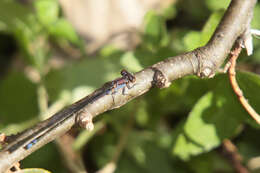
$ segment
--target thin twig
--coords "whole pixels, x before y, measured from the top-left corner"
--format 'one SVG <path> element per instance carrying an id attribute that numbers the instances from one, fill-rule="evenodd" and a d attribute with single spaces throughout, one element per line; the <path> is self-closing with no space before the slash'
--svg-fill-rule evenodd
<path id="1" fill-rule="evenodd" d="M 121 154 L 125 147 L 127 143 L 127 140 L 129 136 L 129 134 L 133 126 L 135 118 L 134 119 L 134 115 L 130 115 L 130 117 L 127 124 L 123 130 L 123 132 L 120 137 L 119 141 L 116 148 L 116 151 L 112 159 L 113 160 L 111 161 L 116 163 L 119 159 Z"/>
<path id="2" fill-rule="evenodd" d="M 130 114 L 130 117 L 125 127 L 122 132 L 123 132 L 120 136 L 118 144 L 117 144 L 115 152 L 111 161 L 102 168 L 101 170 L 97 171 L 97 173 L 112 173 L 116 170 L 116 166 L 121 154 L 123 151 L 127 143 L 127 140 L 129 136 L 129 134 L 134 124 L 135 117 L 136 111 L 137 110 L 136 108 L 134 112 Z M 136 105 L 138 105 L 137 103 Z"/>
<path id="3" fill-rule="evenodd" d="M 75 140 L 76 139 L 69 134 L 66 134 L 55 140 L 57 142 L 55 142 L 59 147 L 60 153 L 63 157 L 63 161 L 65 162 L 66 166 L 71 172 L 80 173 L 87 173 L 87 171 L 85 167 L 84 166 L 83 160 L 81 156 L 77 151 L 73 150 L 72 145 Z"/>
<path id="4" fill-rule="evenodd" d="M 236 147 L 230 140 L 226 139 L 227 140 L 224 140 L 222 145 L 223 149 L 224 155 L 230 162 L 232 166 L 236 171 L 238 173 L 249 173 L 249 172 L 246 167 L 243 166 L 241 162 L 242 162 L 242 158 L 240 154 L 238 152 Z"/>
<path id="5" fill-rule="evenodd" d="M 38 86 L 37 91 L 38 105 L 40 113 L 41 114 L 42 114 L 48 110 L 48 96 L 47 91 L 45 87 L 42 83 L 39 83 Z"/>
<path id="6" fill-rule="evenodd" d="M 235 69 L 236 65 L 236 61 L 242 49 L 242 47 L 240 43 L 237 43 L 233 51 L 232 50 L 231 55 L 230 62 L 231 62 L 229 70 L 228 69 L 229 74 L 229 78 L 232 88 L 237 96 L 240 102 L 245 109 L 254 120 L 259 124 L 260 124 L 260 117 L 257 112 L 253 109 L 244 96 L 242 90 L 240 89 L 236 79 L 236 73 Z"/>

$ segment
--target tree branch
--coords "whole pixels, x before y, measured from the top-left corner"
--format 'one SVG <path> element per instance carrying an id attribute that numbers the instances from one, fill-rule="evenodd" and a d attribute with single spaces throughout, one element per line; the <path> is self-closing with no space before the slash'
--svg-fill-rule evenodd
<path id="1" fill-rule="evenodd" d="M 237 173 L 249 173 L 248 169 L 242 164 L 243 159 L 239 153 L 238 154 L 237 148 L 230 140 L 226 139 L 225 139 L 222 144 L 222 149 L 221 153 L 231 164 L 231 165 Z"/>
<path id="2" fill-rule="evenodd" d="M 172 81 L 187 75 L 197 75 L 200 77 L 213 77 L 215 74 L 217 69 L 221 66 L 235 41 L 246 29 L 251 21 L 253 10 L 256 0 L 232 0 L 230 5 L 211 39 L 206 46 L 202 47 L 190 52 L 177 56 L 169 58 L 143 70 L 135 74 L 136 79 L 135 86 L 128 90 L 127 96 L 119 92 L 112 96 L 110 95 L 104 95 L 92 102 L 85 102 L 84 99 L 91 100 L 91 98 L 96 97 L 96 93 L 102 91 L 102 88 L 97 90 L 92 94 L 59 112 L 52 117 L 38 124 L 34 127 L 22 133 L 11 138 L 8 144 L 0 153 L 0 172 L 3 172 L 11 167 L 15 163 L 21 160 L 42 146 L 60 136 L 70 129 L 76 122 L 77 124 L 76 117 L 82 112 L 87 112 L 94 117 L 108 110 L 120 107 L 132 99 L 141 95 L 148 91 L 153 85 L 163 88 L 168 87 Z M 29 149 L 25 149 L 24 147 L 19 147 L 11 152 L 8 150 L 8 146 L 17 144 L 19 142 L 28 144 L 30 137 L 38 130 L 49 124 L 47 123 L 68 114 L 68 111 L 72 111 L 71 115 L 64 119 L 57 127 L 53 128 L 39 141 Z"/>

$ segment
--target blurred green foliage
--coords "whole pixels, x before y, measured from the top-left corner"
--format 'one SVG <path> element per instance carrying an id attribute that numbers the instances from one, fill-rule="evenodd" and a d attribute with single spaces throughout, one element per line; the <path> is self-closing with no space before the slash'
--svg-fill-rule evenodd
<path id="1" fill-rule="evenodd" d="M 25 5 L 12 0 L 0 0 L 0 46 L 4 47 L 6 39 L 1 39 L 6 35 L 15 40 L 17 58 L 24 68 L 9 64 L 9 68 L 6 73 L 1 73 L 0 94 L 0 129 L 7 134 L 18 132 L 33 125 L 42 114 L 39 103 L 42 98 L 39 92 L 40 86 L 44 86 L 48 94 L 48 102 L 50 106 L 60 101 L 64 101 L 64 93 L 70 96 L 69 104 L 87 95 L 104 83 L 119 76 L 119 71 L 123 68 L 136 72 L 166 58 L 197 48 L 206 44 L 216 28 L 228 5 L 229 1 L 223 1 L 211 0 L 201 1 L 184 0 L 165 8 L 160 14 L 154 11 L 149 11 L 144 18 L 144 29 L 141 43 L 134 51 L 122 51 L 111 45 L 107 45 L 93 57 L 84 56 L 83 48 L 84 44 L 72 26 L 61 14 L 61 9 L 57 0 L 37 0 Z M 218 74 L 212 79 L 201 79 L 191 76 L 176 80 L 169 88 L 161 90 L 154 88 L 144 96 L 136 99 L 117 110 L 107 112 L 96 118 L 97 129 L 90 133 L 84 131 L 80 132 L 73 145 L 74 149 L 80 151 L 86 160 L 86 167 L 92 172 L 105 166 L 115 155 L 118 151 L 120 141 L 125 138 L 125 145 L 118 161 L 116 172 L 133 173 L 146 172 L 152 173 L 162 172 L 166 173 L 175 172 L 181 173 L 192 172 L 199 173 L 230 172 L 234 171 L 228 161 L 218 152 L 222 141 L 227 138 L 233 140 L 237 146 L 246 163 L 252 158 L 260 155 L 259 142 L 259 127 L 241 106 L 230 87 L 226 74 Z M 35 167 L 42 168 L 56 172 L 64 172 L 65 166 L 61 165 L 61 158 L 57 160 L 58 153 L 53 144 L 49 144 L 22 161 L 22 167 Z M 239 72 L 237 78 L 244 94 L 256 111 L 260 113 L 260 99 L 258 95 L 260 87 L 260 76 L 249 72 Z M 59 68 L 52 68 L 48 62 L 52 59 L 55 47 L 72 47 L 83 54 L 80 60 L 64 59 L 63 65 Z M 252 69 L 259 67 L 260 47 L 260 39 L 254 39 L 254 53 L 249 59 L 244 53 L 240 59 L 244 59 L 241 64 Z M 256 7 L 252 24 L 253 28 L 260 28 L 260 3 Z M 26 70 L 30 66 L 40 77 L 39 81 L 33 81 Z M 1 61 L 5 62 L 12 57 L 0 48 Z"/>

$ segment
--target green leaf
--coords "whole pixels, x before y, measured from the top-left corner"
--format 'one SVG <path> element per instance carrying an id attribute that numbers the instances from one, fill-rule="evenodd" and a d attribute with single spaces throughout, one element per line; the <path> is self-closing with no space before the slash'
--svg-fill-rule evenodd
<path id="1" fill-rule="evenodd" d="M 224 14 L 225 11 L 223 10 L 219 10 L 217 11 L 212 14 L 211 15 L 204 26 L 201 34 L 201 38 L 199 46 L 204 46 L 209 40 L 213 34 L 221 19 Z"/>
<path id="2" fill-rule="evenodd" d="M 143 100 L 142 102 L 140 99 L 140 103 L 139 101 L 138 106 L 136 112 L 136 120 L 138 125 L 143 126 L 147 125 L 149 120 L 149 115 L 147 111 L 147 103 Z"/>
<path id="3" fill-rule="evenodd" d="M 154 45 L 154 48 L 153 50 L 148 49 L 153 47 L 153 46 L 149 47 L 147 43 L 145 46 L 141 47 L 140 48 L 135 50 L 134 55 L 138 60 L 139 63 L 144 67 L 154 65 L 152 64 L 159 62 L 157 61 L 163 60 L 169 57 L 174 55 L 174 53 L 170 48 L 166 47 L 159 47 Z"/>
<path id="4" fill-rule="evenodd" d="M 46 145 L 38 150 L 34 152 L 30 155 L 21 161 L 21 165 L 23 165 L 23 168 L 29 168 L 33 166 L 39 168 L 48 168 L 48 171 L 55 173 L 58 172 L 66 172 L 64 165 L 62 165 L 62 157 L 59 153 L 56 146 L 55 147 L 54 143 L 50 143 Z"/>
<path id="5" fill-rule="evenodd" d="M 243 92 L 244 97 L 248 100 L 249 103 L 256 112 L 260 113 L 260 109 L 259 105 L 260 103 L 260 99 L 258 95 L 255 93 L 258 93 L 260 89 L 260 76 L 256 74 L 254 74 L 250 72 L 238 72 L 236 77 L 239 85 L 240 87 Z M 246 115 L 247 119 L 246 122 L 250 125 L 255 128 L 259 129 L 260 127 L 251 117 L 247 112 Z"/>
<path id="6" fill-rule="evenodd" d="M 178 156 L 180 158 L 185 161 L 185 160 L 189 160 L 191 155 L 195 155 L 199 154 L 203 152 L 203 148 L 201 146 L 197 145 L 187 137 L 183 134 L 185 133 L 180 133 L 177 138 L 174 146 L 172 151 L 174 155 Z"/>
<path id="7" fill-rule="evenodd" d="M 34 6 L 36 10 L 36 14 L 38 19 L 41 23 L 47 27 L 51 26 L 53 24 L 57 21 L 59 13 L 59 8 L 58 1 L 54 0 L 36 0 L 38 1 L 34 1 Z"/>
<path id="8" fill-rule="evenodd" d="M 231 138 L 235 136 L 240 132 L 240 128 L 242 123 L 247 121 L 249 117 L 247 113 L 242 107 L 230 86 L 229 82 L 226 76 L 220 75 L 216 78 L 219 83 L 215 89 L 209 92 L 199 99 L 192 110 L 189 114 L 187 121 L 183 124 L 183 129 L 177 136 L 176 142 L 173 149 L 173 153 L 185 160 L 187 160 L 193 155 L 197 155 L 201 153 L 209 151 L 216 147 L 220 145 L 223 139 L 227 138 Z M 253 85 L 248 80 L 247 83 Z M 222 85 L 226 83 L 226 86 Z"/>
<path id="9" fill-rule="evenodd" d="M 20 171 L 18 172 L 25 173 L 52 173 L 44 169 L 36 168 L 26 168 L 28 169 L 23 169 Z"/>
<path id="10" fill-rule="evenodd" d="M 213 152 L 206 153 L 195 157 L 191 159 L 188 163 L 189 167 L 191 168 L 192 172 L 197 173 L 212 173 L 217 171 L 218 172 L 233 172 L 233 170 L 230 164 L 216 151 L 211 151 Z"/>
<path id="11" fill-rule="evenodd" d="M 115 54 L 119 53 L 119 55 L 122 51 L 115 46 L 116 45 L 109 44 L 108 45 L 104 45 L 99 52 L 99 54 L 103 57 L 107 57 L 112 56 L 112 58 Z"/>
<path id="12" fill-rule="evenodd" d="M 170 46 L 173 50 L 173 53 L 174 51 L 176 55 L 179 53 L 183 53 L 183 52 L 187 51 L 186 44 L 184 41 L 185 34 L 186 35 L 191 31 L 187 29 L 174 29 L 169 35 L 170 39 L 171 37 L 171 42 Z"/>
<path id="13" fill-rule="evenodd" d="M 206 0 L 205 2 L 206 4 L 210 10 L 215 11 L 221 9 L 227 9 L 228 5 L 229 5 L 231 0 Z"/>
<path id="14" fill-rule="evenodd" d="M 199 47 L 199 43 L 200 43 L 201 36 L 200 32 L 194 31 L 189 31 L 191 32 L 187 33 L 183 39 L 183 41 L 186 47 L 186 51 L 189 51 L 194 50 L 194 49 Z"/>
<path id="15" fill-rule="evenodd" d="M 240 125 L 245 119 L 245 112 L 232 92 L 231 88 L 221 85 L 220 85 L 213 91 L 208 93 L 199 100 L 190 113 L 186 123 L 185 122 L 184 129 L 185 133 L 189 139 L 198 145 L 202 147 L 204 151 L 209 151 L 213 148 L 217 147 L 221 143 L 223 139 L 232 137 L 232 136 L 236 135 L 238 129 Z M 228 83 L 227 79 L 222 81 L 224 82 Z"/>
<path id="16" fill-rule="evenodd" d="M 106 82 L 120 76 L 120 71 L 123 67 L 118 60 L 118 57 L 107 58 L 103 59 L 98 57 L 91 59 L 86 59 L 86 58 L 78 63 L 69 64 L 58 70 L 54 70 L 49 73 L 46 77 L 46 85 L 49 95 L 49 99 L 53 101 L 56 100 L 63 91 L 68 91 L 72 93 L 72 97 L 76 97 L 74 95 L 78 93 L 82 93 L 81 98 L 85 96 L 91 92 L 95 89 L 100 87 Z"/>
<path id="17" fill-rule="evenodd" d="M 194 50 L 194 49 L 205 45 L 209 40 L 213 34 L 222 17 L 224 13 L 224 10 L 220 10 L 218 11 L 217 11 L 212 14 L 211 15 L 204 26 L 202 32 L 195 31 L 191 31 L 187 33 L 183 39 L 184 41 L 184 43 L 187 49 L 185 50 L 189 51 Z"/>
<path id="18" fill-rule="evenodd" d="M 159 16 L 155 14 L 157 13 L 153 12 L 155 11 L 151 11 L 147 13 L 144 20 L 145 20 L 145 33 L 148 38 L 148 36 L 150 37 L 150 41 L 151 41 L 155 42 L 160 40 L 161 25 L 160 27 L 161 23 L 160 20 L 161 20 Z"/>
<path id="19" fill-rule="evenodd" d="M 171 5 L 169 6 L 164 9 L 163 10 L 163 16 L 167 19 L 173 19 L 177 14 L 177 10 L 175 5 Z"/>
<path id="20" fill-rule="evenodd" d="M 169 43 L 168 42 L 167 32 L 164 19 L 153 11 L 149 11 L 146 15 L 144 19 L 145 26 L 144 37 L 144 41 L 146 42 L 148 49 L 149 47 L 152 51 L 155 47 L 156 48 L 159 46 L 165 46 Z"/>
<path id="21" fill-rule="evenodd" d="M 178 164 L 172 162 L 171 158 L 167 150 L 161 149 L 163 148 L 158 147 L 154 141 L 147 141 L 138 147 L 134 148 L 130 151 L 128 150 L 125 155 L 124 153 L 121 157 L 119 162 L 118 163 L 118 167 L 116 171 L 117 172 L 133 172 L 131 171 L 133 170 L 129 168 L 134 168 L 134 172 L 139 173 L 156 173 L 161 172 L 165 173 L 178 172 L 183 172 L 183 168 L 180 168 Z M 135 153 L 133 157 L 133 152 Z"/>
<path id="22" fill-rule="evenodd" d="M 243 159 L 245 163 L 249 163 L 247 162 L 251 160 L 250 159 L 259 157 L 260 153 L 259 146 L 260 146 L 260 142 L 259 140 L 255 140 L 259 137 L 259 130 L 255 129 L 248 128 L 241 136 L 236 144 L 236 145 L 238 148 L 239 153 L 243 156 Z"/>
<path id="23" fill-rule="evenodd" d="M 174 112 L 174 116 L 180 117 L 184 115 L 191 110 L 194 105 L 201 96 L 208 92 L 211 88 L 210 83 L 217 83 L 212 80 L 198 79 L 200 78 L 192 76 L 188 76 L 177 80 L 168 88 L 163 90 L 156 89 L 150 91 L 145 97 L 148 103 L 147 106 L 150 114 L 152 114 L 155 116 L 148 116 L 149 124 L 153 124 L 150 120 L 154 119 L 156 124 L 158 121 L 158 117 L 160 120 L 162 115 L 172 115 L 168 117 L 172 119 Z M 160 103 L 160 106 L 157 104 Z"/>
<path id="24" fill-rule="evenodd" d="M 66 19 L 60 18 L 60 19 L 55 22 L 55 23 L 48 27 L 48 29 L 51 35 L 60 39 L 64 39 L 69 41 L 76 45 L 80 44 L 80 40 L 77 34 L 72 26 Z"/>
<path id="25" fill-rule="evenodd" d="M 194 173 L 212 173 L 213 171 L 213 159 L 211 155 L 209 154 L 203 154 L 194 158 L 189 161 L 189 164 L 192 169 Z"/>
<path id="26" fill-rule="evenodd" d="M 118 141 L 115 132 L 114 134 L 111 130 L 109 131 L 108 131 L 102 135 L 98 135 L 90 141 L 89 146 L 88 144 L 89 151 L 91 154 L 92 158 L 97 166 L 97 167 L 101 168 L 106 164 L 111 161 L 112 157 L 113 157 L 115 152 L 116 152 L 116 145 Z"/>
<path id="27" fill-rule="evenodd" d="M 185 161 L 189 160 L 191 155 L 196 155 L 203 152 L 203 148 L 199 145 L 198 145 L 189 139 L 185 134 L 183 129 L 184 123 L 184 121 L 182 121 L 177 127 L 173 132 L 173 137 L 174 145 L 173 143 L 172 153 L 180 158 Z"/>
<path id="28" fill-rule="evenodd" d="M 13 31 L 16 27 L 16 23 L 19 22 L 23 22 L 27 20 L 28 16 L 32 14 L 32 11 L 19 3 L 17 3 L 10 1 L 1 0 L 0 3 L 0 31 L 2 30 L 6 32 L 9 32 Z"/>
<path id="29" fill-rule="evenodd" d="M 254 9 L 253 17 L 251 25 L 252 25 L 252 29 L 253 28 L 259 29 L 260 27 L 260 23 L 259 19 L 260 13 L 260 4 L 258 3 L 257 3 Z"/>
<path id="30" fill-rule="evenodd" d="M 46 43 L 47 41 L 47 37 L 46 32 L 41 31 L 42 27 L 43 26 L 39 25 L 34 17 L 32 17 L 26 21 L 19 21 L 16 23 L 16 27 L 13 31 L 14 36 L 15 36 L 19 46 L 27 62 L 33 66 L 39 71 L 41 72 L 44 67 L 45 63 L 49 56 L 48 55 L 49 51 L 48 47 Z"/>
<path id="31" fill-rule="evenodd" d="M 38 22 L 30 9 L 27 8 L 19 3 L 15 3 L 11 1 L 0 1 L 0 31 L 1 29 L 1 25 L 3 30 L 13 34 L 13 35 L 18 43 L 18 45 L 22 52 L 27 62 L 32 65 L 37 69 L 41 71 L 45 62 L 47 58 L 48 51 L 46 41 L 46 32 L 42 31 L 42 26 Z"/>
<path id="32" fill-rule="evenodd" d="M 30 81 L 20 72 L 12 72 L 5 78 L 7 79 L 3 80 L 0 86 L 0 99 L 1 121 L 1 123 L 20 123 L 26 119 L 28 120 L 29 119 L 33 117 L 37 116 L 38 112 L 37 97 L 36 89 L 36 85 L 34 84 Z"/>
<path id="33" fill-rule="evenodd" d="M 122 56 L 121 60 L 120 60 L 122 65 L 126 67 L 127 67 L 128 70 L 136 72 L 136 71 L 140 71 L 142 68 L 143 70 L 143 68 L 136 57 L 133 52 L 127 52 L 123 55 Z"/>
<path id="34" fill-rule="evenodd" d="M 146 143 L 143 148 L 145 153 L 145 162 L 140 166 L 145 170 L 147 170 L 144 172 L 155 173 L 161 172 L 166 173 L 170 173 L 174 172 L 174 166 L 176 166 L 172 164 L 169 159 L 170 159 L 168 152 L 159 148 L 153 143 L 152 142 L 150 143 Z M 159 167 L 157 166 L 160 165 Z"/>
<path id="35" fill-rule="evenodd" d="M 140 166 L 139 166 L 132 161 L 131 158 L 125 157 L 127 156 L 122 156 L 120 159 L 118 164 L 117 165 L 117 170 L 116 168 L 115 173 L 138 173 L 143 172 L 145 171 L 141 169 Z"/>

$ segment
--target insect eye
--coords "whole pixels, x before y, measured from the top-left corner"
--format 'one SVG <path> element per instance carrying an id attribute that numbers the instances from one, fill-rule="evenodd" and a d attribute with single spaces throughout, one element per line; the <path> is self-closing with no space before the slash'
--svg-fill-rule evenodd
<path id="1" fill-rule="evenodd" d="M 127 76 L 128 72 L 127 71 L 123 69 L 121 72 L 122 77 L 123 76 Z"/>
<path id="2" fill-rule="evenodd" d="M 129 81 L 134 82 L 135 82 L 135 77 L 130 73 L 123 69 L 121 72 L 121 75 L 129 80 Z"/>

